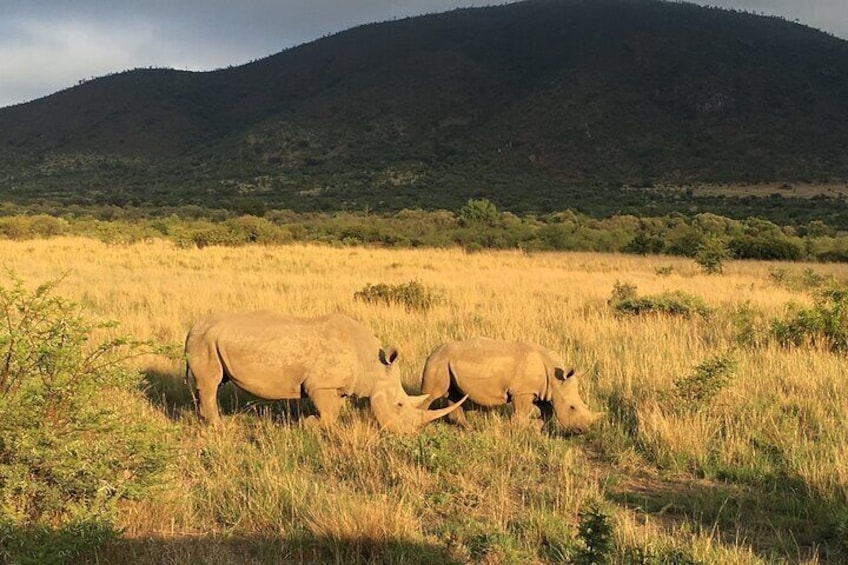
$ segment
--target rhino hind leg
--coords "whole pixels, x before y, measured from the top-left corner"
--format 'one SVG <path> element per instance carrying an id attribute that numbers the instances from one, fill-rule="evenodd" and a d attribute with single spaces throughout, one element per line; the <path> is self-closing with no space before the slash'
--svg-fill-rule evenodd
<path id="1" fill-rule="evenodd" d="M 428 358 L 423 373 L 422 378 L 421 395 L 425 394 L 429 395 L 428 399 L 422 402 L 418 407 L 425 410 L 430 408 L 432 404 L 448 395 L 451 382 L 447 366 Z M 462 397 L 460 395 L 457 399 Z"/>
<path id="2" fill-rule="evenodd" d="M 335 424 L 338 419 L 344 400 L 339 394 L 336 389 L 319 389 L 309 393 L 309 397 L 318 412 L 318 417 L 311 416 L 305 420 L 310 425 L 318 424 L 326 428 Z"/>
<path id="3" fill-rule="evenodd" d="M 220 423 L 220 417 L 217 399 L 218 389 L 224 377 L 224 370 L 217 355 L 193 356 L 187 364 L 186 379 L 190 388 L 197 388 L 191 391 L 192 395 L 197 403 L 198 413 L 201 419 L 216 425 Z"/>

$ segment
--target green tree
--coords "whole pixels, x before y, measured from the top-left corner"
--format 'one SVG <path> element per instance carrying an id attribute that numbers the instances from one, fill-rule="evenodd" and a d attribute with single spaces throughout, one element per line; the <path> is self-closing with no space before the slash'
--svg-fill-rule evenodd
<path id="1" fill-rule="evenodd" d="M 501 215 L 496 206 L 487 199 L 484 198 L 480 199 L 469 199 L 465 206 L 459 210 L 458 215 L 460 221 L 460 225 L 464 227 L 483 226 L 493 227 L 501 224 Z"/>
<path id="2" fill-rule="evenodd" d="M 723 239 L 716 237 L 707 237 L 699 246 L 694 258 L 695 262 L 699 265 L 704 273 L 711 274 L 719 274 L 723 272 L 724 261 L 729 257 L 729 252 Z"/>

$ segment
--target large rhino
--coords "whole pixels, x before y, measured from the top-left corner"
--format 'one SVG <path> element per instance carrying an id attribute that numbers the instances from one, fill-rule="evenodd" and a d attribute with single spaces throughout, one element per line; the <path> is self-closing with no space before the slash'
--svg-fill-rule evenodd
<path id="1" fill-rule="evenodd" d="M 583 432 L 602 415 L 592 412 L 581 399 L 578 392 L 578 378 L 573 368 L 568 367 L 551 351 L 537 344 L 501 341 L 480 337 L 467 340 L 450 342 L 441 345 L 430 354 L 424 366 L 422 378 L 422 392 L 429 397 L 421 406 L 427 409 L 433 401 L 447 397 L 449 404 L 456 405 L 462 395 L 478 405 L 486 407 L 496 406 L 511 402 L 513 406 L 513 418 L 517 421 L 527 422 L 540 417 L 541 413 L 535 402 L 551 402 L 556 419 L 561 426 L 573 432 Z M 461 407 L 448 418 L 464 426 L 468 425 Z"/>
<path id="2" fill-rule="evenodd" d="M 384 349 L 370 331 L 353 319 L 338 313 L 311 319 L 292 318 L 266 311 L 249 312 L 211 315 L 198 321 L 188 333 L 185 345 L 187 385 L 193 378 L 199 403 L 199 415 L 213 424 L 220 421 L 217 402 L 217 388 L 228 379 L 240 388 L 260 398 L 272 400 L 301 398 L 304 394 L 312 400 L 318 412 L 317 422 L 328 427 L 336 421 L 345 396 L 369 397 L 372 411 L 382 428 L 396 432 L 412 432 L 429 422 L 449 413 L 454 407 L 430 411 L 420 406 L 424 398 L 408 396 L 403 389 L 396 364 L 397 352 L 394 348 Z"/>

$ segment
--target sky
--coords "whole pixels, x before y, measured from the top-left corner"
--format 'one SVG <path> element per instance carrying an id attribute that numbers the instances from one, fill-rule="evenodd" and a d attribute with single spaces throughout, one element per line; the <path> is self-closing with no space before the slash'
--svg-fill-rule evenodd
<path id="1" fill-rule="evenodd" d="M 0 0 L 0 107 L 33 100 L 92 78 L 139 67 L 161 67 L 199 71 L 238 65 L 279 52 L 286 48 L 361 24 L 460 8 L 508 3 L 503 0 L 73 0 Z M 848 39 L 848 0 L 709 0 L 695 3 L 779 16 L 826 31 L 843 39 Z"/>

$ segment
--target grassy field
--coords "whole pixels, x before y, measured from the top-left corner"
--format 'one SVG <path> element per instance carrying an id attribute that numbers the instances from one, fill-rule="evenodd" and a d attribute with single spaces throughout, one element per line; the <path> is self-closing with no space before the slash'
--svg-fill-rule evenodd
<path id="1" fill-rule="evenodd" d="M 759 333 L 757 322 L 785 316 L 789 304 L 812 305 L 809 288 L 826 277 L 848 280 L 845 265 L 727 262 L 722 275 L 705 275 L 691 259 L 579 253 L 464 252 L 460 250 L 391 250 L 311 246 L 180 249 L 162 241 L 114 247 L 84 238 L 0 243 L 0 262 L 32 285 L 65 275 L 56 292 L 82 304 L 92 315 L 120 322 L 120 332 L 179 347 L 192 321 L 209 312 L 264 308 L 304 317 L 339 310 L 364 322 L 385 343 L 397 344 L 405 386 L 415 392 L 426 355 L 443 341 L 477 335 L 539 342 L 588 372 L 581 386 L 588 406 L 608 413 L 602 424 L 582 437 L 565 436 L 548 426 L 541 434 L 510 425 L 507 411 L 469 413 L 470 431 L 438 421 L 413 438 L 382 434 L 364 404 L 349 404 L 338 430 L 316 430 L 299 424 L 298 415 L 310 406 L 256 402 L 226 385 L 220 395 L 227 424 L 218 431 L 199 424 L 181 378 L 185 367 L 178 360 L 151 356 L 135 361 L 147 377 L 147 406 L 173 430 L 174 459 L 153 495 L 121 504 L 122 539 L 103 547 L 92 559 L 101 563 L 279 563 L 287 560 L 320 563 L 586 563 L 603 559 L 613 563 L 841 563 L 848 559 L 848 396 L 846 355 L 816 344 L 782 348 L 772 340 L 739 338 L 740 318 Z M 709 316 L 618 315 L 609 303 L 617 283 L 635 285 L 640 297 L 679 291 L 700 297 L 711 310 Z M 354 300 L 367 284 L 418 282 L 438 299 L 428 310 Z"/>

